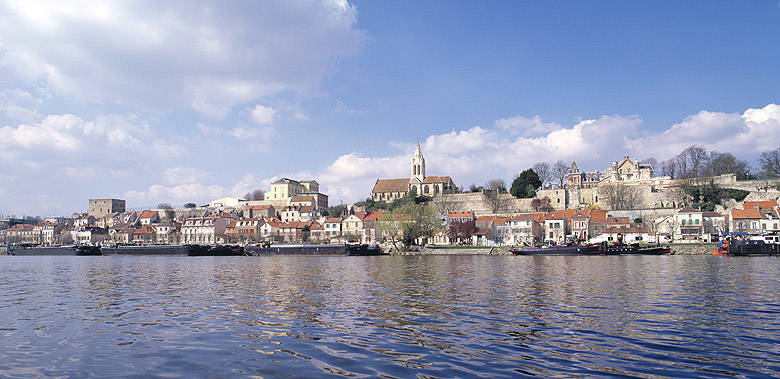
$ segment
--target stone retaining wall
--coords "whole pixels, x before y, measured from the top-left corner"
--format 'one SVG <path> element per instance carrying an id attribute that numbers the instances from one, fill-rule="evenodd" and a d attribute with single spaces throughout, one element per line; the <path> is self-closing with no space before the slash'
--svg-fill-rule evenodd
<path id="1" fill-rule="evenodd" d="M 707 244 L 700 245 L 698 244 L 693 244 L 689 245 L 671 245 L 672 255 L 711 255 L 713 250 L 717 250 L 717 245 Z"/>

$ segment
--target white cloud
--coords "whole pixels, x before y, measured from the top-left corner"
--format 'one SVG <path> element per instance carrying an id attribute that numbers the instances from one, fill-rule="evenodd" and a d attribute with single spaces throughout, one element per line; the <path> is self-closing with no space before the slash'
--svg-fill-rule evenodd
<path id="1" fill-rule="evenodd" d="M 270 107 L 266 107 L 258 104 L 251 111 L 251 118 L 255 123 L 263 125 L 272 123 L 276 114 L 276 110 Z"/>
<path id="2" fill-rule="evenodd" d="M 273 178 L 258 179 L 252 174 L 246 174 L 232 185 L 212 184 L 204 184 L 213 180 L 210 173 L 198 169 L 187 167 L 177 167 L 166 170 L 164 176 L 170 185 L 156 184 L 150 186 L 145 190 L 136 190 L 126 191 L 122 196 L 130 204 L 135 204 L 134 207 L 143 206 L 151 206 L 165 202 L 180 206 L 191 201 L 198 204 L 204 204 L 215 199 L 228 196 L 239 197 L 256 189 L 268 190 Z"/>
<path id="3" fill-rule="evenodd" d="M 527 136 L 536 136 L 545 134 L 562 128 L 562 126 L 556 123 L 544 123 L 539 115 L 537 115 L 532 118 L 528 118 L 520 116 L 500 119 L 495 122 L 495 126 L 505 130 L 507 130 Z"/>
<path id="4" fill-rule="evenodd" d="M 145 191 L 127 191 L 122 195 L 128 204 L 135 204 L 136 206 L 151 207 L 163 202 L 179 205 L 189 202 L 193 202 L 198 204 L 202 204 L 211 200 L 226 196 L 230 193 L 229 189 L 220 185 L 207 185 L 196 183 L 190 183 L 173 186 L 168 186 L 157 184 L 152 185 Z"/>
<path id="5" fill-rule="evenodd" d="M 57 151 L 63 153 L 91 150 L 99 151 L 106 147 L 114 149 L 113 152 L 124 149 L 133 150 L 139 147 L 141 143 L 138 137 L 148 134 L 148 127 L 144 125 L 135 125 L 133 116 L 119 116 L 115 115 L 99 117 L 94 121 L 87 121 L 70 114 L 63 115 L 51 115 L 46 117 L 39 123 L 29 125 L 22 124 L 15 128 L 8 126 L 0 128 L 0 150 L 11 156 L 17 156 L 23 153 L 39 153 L 43 151 Z"/>
<path id="6" fill-rule="evenodd" d="M 633 151 L 648 157 L 652 156 L 659 160 L 669 159 L 691 145 L 700 145 L 708 149 L 731 153 L 743 159 L 749 159 L 758 156 L 761 152 L 778 148 L 780 138 L 780 106 L 776 104 L 769 104 L 763 108 L 746 110 L 742 115 L 717 112 L 703 111 L 687 117 L 681 122 L 673 125 L 665 131 L 629 139 L 629 145 Z"/>
<path id="7" fill-rule="evenodd" d="M 361 115 L 365 113 L 364 111 L 356 109 L 352 109 L 347 107 L 344 105 L 343 101 L 339 100 L 337 100 L 337 105 L 335 109 L 334 108 L 333 113 L 343 113 L 351 115 Z"/>
<path id="8" fill-rule="evenodd" d="M 176 185 L 181 184 L 199 183 L 208 181 L 212 176 L 210 172 L 190 167 L 172 167 L 165 170 L 163 176 L 167 183 Z"/>
<path id="9" fill-rule="evenodd" d="M 278 2 L 263 4 L 215 3 L 204 1 L 177 3 L 118 1 L 97 4 L 89 1 L 69 1 L 53 3 L 45 1 L 25 0 L 0 7 L 0 30 L 0 63 L 7 67 L 7 74 L 34 84 L 41 80 L 58 93 L 89 101 L 124 103 L 165 110 L 184 106 L 214 116 L 225 116 L 235 104 L 265 96 L 290 91 L 306 96 L 318 93 L 323 78 L 332 73 L 339 58 L 357 54 L 366 37 L 365 32 L 355 29 L 356 9 L 345 2 L 328 1 Z"/>

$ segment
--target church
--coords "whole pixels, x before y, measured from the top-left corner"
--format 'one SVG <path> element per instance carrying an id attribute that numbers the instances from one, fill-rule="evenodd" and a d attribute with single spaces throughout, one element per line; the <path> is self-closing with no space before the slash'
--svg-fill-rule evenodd
<path id="1" fill-rule="evenodd" d="M 411 178 L 389 179 L 377 179 L 371 194 L 372 201 L 383 201 L 390 202 L 396 199 L 404 197 L 409 193 L 433 197 L 447 193 L 454 193 L 457 189 L 450 176 L 426 176 L 425 160 L 422 153 L 419 140 L 411 164 Z"/>

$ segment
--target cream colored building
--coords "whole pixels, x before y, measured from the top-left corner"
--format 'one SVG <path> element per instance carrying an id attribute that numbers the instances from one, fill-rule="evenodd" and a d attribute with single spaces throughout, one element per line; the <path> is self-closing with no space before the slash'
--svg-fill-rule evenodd
<path id="1" fill-rule="evenodd" d="M 181 238 L 183 244 L 215 244 L 224 238 L 227 225 L 229 221 L 227 218 L 210 216 L 208 217 L 194 217 L 186 219 L 181 228 Z"/>

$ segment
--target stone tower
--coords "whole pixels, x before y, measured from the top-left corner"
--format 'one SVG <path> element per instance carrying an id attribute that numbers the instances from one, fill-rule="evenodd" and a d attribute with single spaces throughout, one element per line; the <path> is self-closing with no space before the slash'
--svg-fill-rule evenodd
<path id="1" fill-rule="evenodd" d="M 415 178 L 420 184 L 424 180 L 425 176 L 425 162 L 424 158 L 422 154 L 420 145 L 418 140 L 416 150 L 412 159 L 411 174 L 411 178 L 413 182 Z"/>

